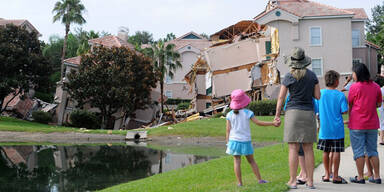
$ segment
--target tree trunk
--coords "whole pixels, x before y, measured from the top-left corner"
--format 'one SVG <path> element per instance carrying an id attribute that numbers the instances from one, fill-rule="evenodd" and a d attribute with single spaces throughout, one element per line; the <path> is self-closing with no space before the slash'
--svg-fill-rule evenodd
<path id="1" fill-rule="evenodd" d="M 70 30 L 70 24 L 66 24 L 65 27 L 65 36 L 63 44 L 63 48 L 62 52 L 61 63 L 60 78 L 61 76 L 60 81 L 62 81 L 64 76 L 63 77 L 64 71 L 64 62 L 66 51 L 67 44 L 68 34 Z"/>
<path id="2" fill-rule="evenodd" d="M 107 115 L 102 109 L 101 113 L 102 119 L 101 125 L 101 129 L 105 129 L 108 121 L 107 119 Z"/>
<path id="3" fill-rule="evenodd" d="M 164 87 L 164 83 L 161 77 L 160 83 L 161 99 L 160 98 L 161 106 L 161 113 L 165 112 L 164 111 L 164 105 L 163 107 L 164 99 L 164 95 L 163 97 L 164 94 L 163 93 L 164 89 L 163 91 Z"/>

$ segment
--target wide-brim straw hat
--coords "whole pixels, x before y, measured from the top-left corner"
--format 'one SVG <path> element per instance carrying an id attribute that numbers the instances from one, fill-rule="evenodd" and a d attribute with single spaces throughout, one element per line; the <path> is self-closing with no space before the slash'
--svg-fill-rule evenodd
<path id="1" fill-rule="evenodd" d="M 292 54 L 286 59 L 285 63 L 288 64 L 289 67 L 296 69 L 301 69 L 305 68 L 309 65 L 311 64 L 311 58 L 305 55 L 305 51 L 302 48 L 296 47 L 292 50 Z"/>
<path id="2" fill-rule="evenodd" d="M 234 110 L 236 110 L 244 108 L 249 104 L 251 100 L 246 94 L 243 90 L 239 89 L 235 90 L 231 93 L 231 99 L 230 108 Z"/>

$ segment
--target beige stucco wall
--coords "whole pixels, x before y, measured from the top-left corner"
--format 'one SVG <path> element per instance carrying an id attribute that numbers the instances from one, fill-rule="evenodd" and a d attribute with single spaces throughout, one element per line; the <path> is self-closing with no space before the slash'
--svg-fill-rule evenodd
<path id="1" fill-rule="evenodd" d="M 365 22 L 363 21 L 354 21 L 351 23 L 352 29 L 353 30 L 360 30 L 360 44 L 359 46 L 365 47 L 364 43 L 365 41 Z"/>
<path id="2" fill-rule="evenodd" d="M 191 93 L 189 93 L 190 89 L 190 86 L 186 83 L 174 83 L 170 84 L 164 84 L 164 95 L 166 95 L 166 91 L 170 90 L 171 92 L 172 90 L 172 98 L 177 99 L 192 99 L 194 94 L 193 92 Z"/>
<path id="3" fill-rule="evenodd" d="M 360 59 L 362 63 L 366 64 L 371 74 L 371 77 L 374 78 L 378 72 L 378 68 L 377 64 L 378 64 L 377 54 L 377 50 L 372 48 L 364 47 L 361 47 L 357 48 L 353 48 L 353 58 L 356 59 Z"/>
<path id="4" fill-rule="evenodd" d="M 177 51 L 181 54 L 180 62 L 183 68 L 179 68 L 174 72 L 174 76 L 170 81 L 166 81 L 164 85 L 164 94 L 166 93 L 166 89 L 172 91 L 172 98 L 185 99 L 192 99 L 192 95 L 193 94 L 189 93 L 190 87 L 186 82 L 184 79 L 185 75 L 190 71 L 193 64 L 197 61 L 200 51 L 192 46 L 188 49 L 188 46 Z"/>
<path id="5" fill-rule="evenodd" d="M 185 75 L 191 70 L 191 66 L 196 62 L 198 58 L 198 54 L 192 51 L 188 51 L 180 53 L 181 55 L 180 63 L 182 64 L 182 68 L 177 69 L 175 73 L 174 72 L 174 77 L 171 82 L 174 83 L 186 83 L 184 80 Z"/>
<path id="6" fill-rule="evenodd" d="M 323 67 L 323 74 L 330 69 L 338 71 L 340 73 L 344 73 L 349 72 L 352 65 L 352 34 L 351 30 L 345 30 L 347 29 L 351 29 L 351 18 L 341 18 L 335 19 L 324 19 L 300 20 L 298 28 L 299 30 L 299 40 L 292 40 L 292 31 L 293 27 L 292 24 L 286 21 L 274 21 L 267 24 L 279 29 L 280 49 L 280 55 L 278 58 L 278 68 L 281 72 L 282 75 L 286 74 L 289 70 L 288 66 L 284 64 L 284 56 L 288 56 L 291 54 L 291 50 L 295 47 L 302 47 L 305 51 L 307 55 L 314 59 L 322 59 Z M 310 27 L 320 27 L 322 34 L 322 46 L 310 46 Z M 310 70 L 311 66 L 309 66 Z"/>
<path id="7" fill-rule="evenodd" d="M 282 78 L 285 74 L 289 72 L 289 67 L 284 64 L 284 58 L 291 54 L 291 50 L 295 47 L 302 47 L 305 51 L 307 55 L 314 59 L 322 59 L 322 72 L 323 76 L 328 70 L 334 70 L 342 74 L 348 74 L 351 72 L 352 64 L 352 25 L 351 18 L 310 19 L 298 20 L 297 24 L 291 16 L 287 16 L 286 20 L 278 20 L 279 18 L 271 14 L 268 17 L 269 23 L 263 23 L 279 29 L 280 53 L 277 66 L 281 73 Z M 321 46 L 314 46 L 310 45 L 310 27 L 321 27 L 322 41 Z M 272 98 L 277 98 L 280 86 L 267 87 L 266 96 Z M 324 89 L 324 81 L 323 77 L 319 76 L 320 87 Z M 353 27 L 361 27 L 361 23 L 356 23 Z M 307 68 L 312 69 L 311 65 Z M 264 19 L 265 22 L 268 19 Z"/>

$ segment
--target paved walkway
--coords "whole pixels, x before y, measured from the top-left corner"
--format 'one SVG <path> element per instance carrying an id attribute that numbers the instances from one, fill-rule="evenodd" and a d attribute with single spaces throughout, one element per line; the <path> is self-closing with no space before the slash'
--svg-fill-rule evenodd
<path id="1" fill-rule="evenodd" d="M 351 147 L 348 147 L 344 153 L 341 153 L 341 161 L 340 165 L 339 174 L 348 181 L 348 184 L 342 184 L 325 183 L 321 181 L 321 176 L 324 175 L 324 165 L 320 164 L 315 170 L 314 175 L 314 184 L 317 189 L 313 190 L 306 189 L 305 185 L 298 185 L 298 189 L 290 190 L 291 192 L 300 191 L 314 191 L 318 190 L 323 192 L 353 192 L 357 191 L 372 192 L 384 192 L 384 183 L 380 185 L 378 184 L 373 184 L 366 181 L 366 184 L 356 184 L 349 182 L 349 178 L 357 175 L 357 172 L 355 162 L 353 159 L 353 155 Z M 380 162 L 380 172 L 382 180 L 384 181 L 384 145 L 378 145 L 378 150 Z"/>

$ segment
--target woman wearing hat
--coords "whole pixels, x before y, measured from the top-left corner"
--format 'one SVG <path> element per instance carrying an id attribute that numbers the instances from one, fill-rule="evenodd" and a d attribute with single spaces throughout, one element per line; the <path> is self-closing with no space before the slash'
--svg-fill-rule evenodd
<path id="1" fill-rule="evenodd" d="M 284 61 L 290 66 L 290 72 L 286 74 L 282 83 L 276 109 L 275 120 L 280 120 L 280 115 L 282 106 L 289 89 L 290 99 L 286 106 L 284 129 L 284 142 L 287 142 L 289 146 L 289 159 L 290 179 L 287 184 L 291 189 L 297 189 L 296 176 L 298 165 L 298 158 L 299 144 L 302 143 L 304 151 L 307 174 L 307 187 L 314 190 L 313 179 L 314 161 L 313 144 L 316 140 L 316 124 L 313 101 L 311 98 L 320 99 L 320 90 L 317 77 L 315 73 L 305 67 L 311 64 L 311 58 L 305 55 L 304 49 L 295 47 L 291 56 Z"/>

